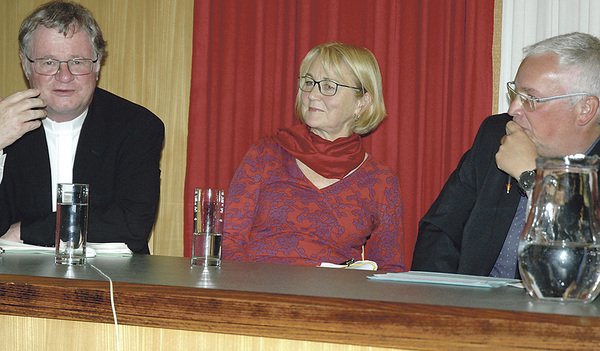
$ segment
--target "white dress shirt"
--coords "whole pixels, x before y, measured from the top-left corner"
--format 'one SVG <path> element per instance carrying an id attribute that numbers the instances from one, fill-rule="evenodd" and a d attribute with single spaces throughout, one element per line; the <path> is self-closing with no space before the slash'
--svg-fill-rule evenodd
<path id="1" fill-rule="evenodd" d="M 4 162 L 5 162 L 6 155 L 4 154 L 2 149 L 0 149 L 0 183 L 2 182 L 4 166 Z"/>
<path id="2" fill-rule="evenodd" d="M 58 183 L 73 183 L 73 167 L 75 155 L 82 125 L 87 115 L 87 109 L 78 117 L 70 121 L 57 123 L 47 118 L 43 119 L 42 123 L 45 130 L 48 148 L 51 170 L 52 200 L 52 205 L 53 211 L 56 211 L 57 187 Z"/>

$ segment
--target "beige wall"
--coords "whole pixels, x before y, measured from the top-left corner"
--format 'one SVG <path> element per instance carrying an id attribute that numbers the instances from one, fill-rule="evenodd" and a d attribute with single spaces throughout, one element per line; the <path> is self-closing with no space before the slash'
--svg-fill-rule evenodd
<path id="1" fill-rule="evenodd" d="M 151 252 L 161 255 L 183 256 L 183 191 L 184 187 L 191 64 L 193 9 L 193 0 L 79 0 L 81 4 L 91 10 L 102 29 L 108 44 L 108 57 L 101 71 L 99 86 L 148 108 L 160 117 L 165 124 L 166 133 L 161 165 L 162 172 L 161 195 L 159 214 L 150 242 Z M 43 0 L 0 0 L 0 97 L 5 97 L 27 87 L 21 71 L 18 53 L 17 33 L 21 22 L 34 8 L 47 1 Z"/>

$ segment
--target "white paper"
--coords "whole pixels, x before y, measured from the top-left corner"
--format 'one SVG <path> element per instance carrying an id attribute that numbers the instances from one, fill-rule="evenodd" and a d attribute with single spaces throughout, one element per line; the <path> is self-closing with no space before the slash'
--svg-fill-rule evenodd
<path id="1" fill-rule="evenodd" d="M 131 256 L 132 253 L 125 243 L 92 243 L 88 242 L 86 245 L 86 258 L 95 257 L 96 255 L 107 256 L 113 255 L 114 256 Z M 23 253 L 46 254 L 55 254 L 55 247 L 48 247 L 32 245 L 1 239 L 0 240 L 0 247 L 3 248 L 5 253 Z"/>
<path id="2" fill-rule="evenodd" d="M 362 260 L 364 261 L 357 261 L 348 265 L 345 265 L 335 264 L 327 262 L 323 262 L 318 265 L 318 267 L 333 268 L 351 269 L 366 270 L 370 270 L 375 271 L 379 268 L 378 267 L 376 262 L 367 260 Z"/>
<path id="3" fill-rule="evenodd" d="M 398 273 L 376 274 L 366 277 L 373 280 L 395 281 L 399 282 L 418 283 L 437 284 L 461 286 L 477 287 L 492 288 L 518 284 L 521 280 L 478 276 L 432 272 L 409 271 L 411 272 Z"/>

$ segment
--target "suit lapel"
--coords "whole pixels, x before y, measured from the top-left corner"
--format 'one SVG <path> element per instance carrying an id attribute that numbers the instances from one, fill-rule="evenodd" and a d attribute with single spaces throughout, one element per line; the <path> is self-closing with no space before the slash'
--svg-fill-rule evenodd
<path id="1" fill-rule="evenodd" d="M 481 275 L 489 274 L 502 248 L 520 199 L 520 195 L 516 179 L 512 179 L 510 192 L 506 193 L 507 174 L 499 170 L 493 157 L 489 158 L 482 158 L 487 164 L 487 170 L 480 178 L 483 183 L 479 185 L 478 196 L 475 206 L 472 210 L 470 223 L 465 228 L 463 240 L 463 245 L 458 269 L 458 273 Z M 492 132 L 487 137 L 497 141 L 489 147 L 496 151 L 505 132 L 503 126 L 510 120 L 510 116 L 506 114 L 493 121 L 496 125 L 487 126 Z M 476 150 L 476 152 L 487 155 L 488 150 Z"/>
<path id="2" fill-rule="evenodd" d="M 465 234 L 470 238 L 466 238 L 459 266 L 458 273 L 482 275 L 489 274 L 501 250 L 519 202 L 520 196 L 515 179 L 513 179 L 510 192 L 506 194 L 506 186 L 507 178 L 506 173 L 499 172 L 495 164 L 491 164 L 488 171 L 494 174 L 490 182 L 482 188 L 487 193 L 481 195 L 478 207 L 474 209 L 474 218 L 478 219 Z"/>
<path id="3" fill-rule="evenodd" d="M 96 177 L 97 174 L 101 174 L 102 158 L 105 150 L 108 131 L 103 114 L 100 110 L 97 93 L 95 93 L 87 115 L 82 127 L 77 147 L 73 170 L 73 182 L 88 182 Z"/>
<path id="4" fill-rule="evenodd" d="M 33 160 L 23 165 L 29 169 L 24 174 L 30 174 L 36 184 L 42 184 L 43 188 L 51 189 L 50 162 L 45 131 L 43 127 L 40 127 L 33 131 L 26 134 L 22 139 L 24 144 L 29 146 L 25 149 L 19 149 L 26 152 L 26 155 L 18 155 L 18 157 L 25 157 Z"/>
<path id="5" fill-rule="evenodd" d="M 52 200 L 51 187 L 50 164 L 44 127 L 42 126 L 24 135 L 12 145 L 5 150 L 7 155 L 6 162 L 6 170 L 7 174 L 13 174 L 15 187 L 14 192 L 19 194 L 23 194 L 24 198 L 14 199 L 15 203 L 24 203 L 24 206 L 35 207 L 38 213 L 45 213 L 51 210 Z"/>
<path id="6" fill-rule="evenodd" d="M 600 156 L 600 142 L 597 142 L 595 146 L 593 148 L 590 153 L 590 155 L 596 155 Z"/>

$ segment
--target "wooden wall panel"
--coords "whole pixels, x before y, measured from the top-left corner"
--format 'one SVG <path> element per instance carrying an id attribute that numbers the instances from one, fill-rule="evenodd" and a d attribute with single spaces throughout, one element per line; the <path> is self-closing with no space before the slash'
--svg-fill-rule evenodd
<path id="1" fill-rule="evenodd" d="M 107 45 L 108 56 L 101 71 L 99 86 L 148 108 L 160 117 L 165 124 L 166 133 L 161 165 L 162 172 L 161 195 L 159 214 L 150 242 L 151 251 L 155 254 L 177 256 L 183 256 L 183 195 L 185 172 L 190 83 L 193 15 L 193 0 L 80 0 L 81 4 L 91 10 L 102 29 Z M 0 96 L 4 97 L 27 87 L 20 66 L 17 37 L 20 24 L 25 17 L 46 0 L 1 0 L 0 8 Z"/>
<path id="2" fill-rule="evenodd" d="M 497 115 L 499 107 L 499 102 L 497 97 L 499 96 L 500 83 L 501 51 L 502 18 L 503 0 L 495 0 L 494 13 L 494 39 L 492 49 L 493 73 L 493 94 L 492 113 Z"/>
<path id="3" fill-rule="evenodd" d="M 271 351 L 309 351 L 313 350 L 328 351 L 403 351 L 396 349 L 295 340 L 204 332 L 123 325 L 119 325 L 119 343 L 121 351 L 157 350 L 188 350 Z M 88 351 L 94 351 L 117 350 L 114 324 L 93 323 L 4 315 L 0 315 L 0 323 L 4 326 L 0 330 L 0 336 L 6 351 L 31 350 L 55 350 L 62 349 Z"/>

